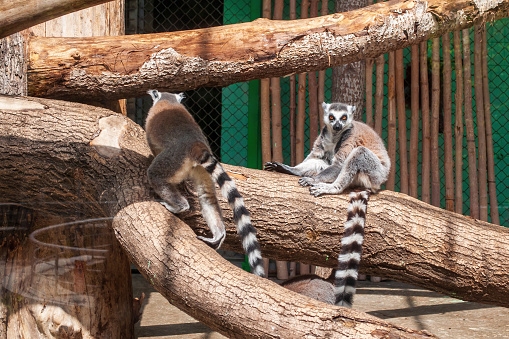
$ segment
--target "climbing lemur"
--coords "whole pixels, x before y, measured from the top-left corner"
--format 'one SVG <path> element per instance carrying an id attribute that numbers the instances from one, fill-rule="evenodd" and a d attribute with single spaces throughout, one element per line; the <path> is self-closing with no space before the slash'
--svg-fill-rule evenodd
<path id="1" fill-rule="evenodd" d="M 376 193 L 387 179 L 390 171 L 390 160 L 383 142 L 377 133 L 367 125 L 353 120 L 354 107 L 341 103 L 323 103 L 324 119 L 325 126 L 316 140 L 310 153 L 303 162 L 293 167 L 277 162 L 268 162 L 264 165 L 266 170 L 301 176 L 298 183 L 304 186 L 310 186 L 310 193 L 315 196 L 326 194 L 340 194 L 347 188 L 362 188 L 362 192 L 352 192 L 350 196 L 350 203 L 348 207 L 348 216 L 342 240 L 341 252 L 338 258 L 338 267 L 335 273 L 335 305 L 351 307 L 353 297 L 355 293 L 355 283 L 357 279 L 364 235 L 364 227 L 367 202 L 371 193 Z"/>
<path id="2" fill-rule="evenodd" d="M 256 237 L 256 231 L 251 222 L 250 217 L 243 200 L 234 183 L 211 152 L 208 142 L 202 131 L 191 115 L 181 103 L 184 94 L 162 93 L 156 90 L 148 90 L 154 102 L 146 118 L 145 129 L 148 143 L 155 157 L 148 169 L 148 179 L 151 186 L 163 200 L 162 204 L 173 213 L 179 213 L 188 210 L 190 206 L 186 198 L 178 191 L 177 185 L 189 178 L 194 184 L 201 207 L 202 214 L 212 233 L 212 238 L 198 237 L 214 248 L 220 248 L 226 234 L 221 211 L 216 195 L 214 182 L 218 184 L 222 194 L 227 200 L 233 211 L 233 217 L 253 274 L 264 277 L 264 272 L 260 247 Z"/>

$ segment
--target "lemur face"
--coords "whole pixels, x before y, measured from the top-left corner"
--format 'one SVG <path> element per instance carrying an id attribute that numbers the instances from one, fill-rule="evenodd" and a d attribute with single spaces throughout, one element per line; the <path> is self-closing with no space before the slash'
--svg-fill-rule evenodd
<path id="1" fill-rule="evenodd" d="M 334 131 L 340 131 L 345 128 L 351 125 L 353 119 L 353 115 L 355 110 L 355 106 L 352 106 L 341 103 L 336 103 L 328 104 L 324 102 L 322 105 L 324 112 L 324 124 L 331 126 Z"/>
<path id="2" fill-rule="evenodd" d="M 153 105 L 155 105 L 159 100 L 163 100 L 167 101 L 171 103 L 181 103 L 184 97 L 184 93 L 179 93 L 177 94 L 165 92 L 160 92 L 157 90 L 150 90 L 146 92 L 152 97 L 153 101 Z"/>

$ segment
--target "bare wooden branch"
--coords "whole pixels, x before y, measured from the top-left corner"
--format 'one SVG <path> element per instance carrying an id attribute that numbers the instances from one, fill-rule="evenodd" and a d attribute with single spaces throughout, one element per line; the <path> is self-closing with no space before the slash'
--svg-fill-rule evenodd
<path id="1" fill-rule="evenodd" d="M 292 21 L 275 21 L 259 19 L 254 22 L 179 32 L 127 36 L 122 37 L 66 38 L 31 38 L 29 45 L 30 58 L 28 78 L 30 95 L 60 98 L 76 99 L 76 92 L 83 99 L 106 98 L 110 100 L 141 95 L 151 88 L 170 91 L 185 90 L 206 86 L 225 86 L 237 82 L 318 70 L 377 56 L 392 50 L 409 46 L 452 30 L 471 26 L 476 22 L 487 21 L 506 16 L 509 5 L 509 0 L 498 2 L 481 2 L 484 7 L 480 8 L 470 1 L 460 0 L 451 1 L 431 0 L 432 1 L 381 2 L 362 9 L 344 13 Z"/>
<path id="2" fill-rule="evenodd" d="M 151 158 L 143 130 L 127 118 L 107 110 L 73 103 L 31 98 L 19 99 L 0 97 L 0 125 L 10 128 L 0 128 L 0 137 L 7 146 L 0 149 L 1 176 L 0 191 L 4 200 L 17 200 L 21 191 L 24 203 L 36 205 L 53 215 L 67 214 L 70 203 L 86 201 L 80 213 L 84 218 L 105 215 L 114 216 L 113 226 L 116 237 L 128 255 L 154 287 L 175 305 L 212 328 L 230 337 L 247 338 L 303 337 L 311 333 L 317 337 L 356 337 L 379 338 L 384 337 L 423 338 L 432 336 L 425 333 L 405 329 L 360 312 L 321 303 L 289 291 L 265 279 L 258 278 L 231 265 L 200 240 L 188 226 L 152 199 L 146 176 L 146 170 Z M 277 182 L 282 176 L 271 174 L 271 180 L 263 179 L 266 173 L 257 172 L 258 180 L 243 180 L 243 168 L 236 168 L 239 181 L 262 184 L 272 182 L 278 190 L 287 190 Z M 197 209 L 196 201 L 192 201 L 193 210 L 186 215 L 188 222 L 199 225 L 201 218 Z M 267 215 L 263 209 L 257 210 L 250 197 L 249 206 L 256 224 Z M 327 201 L 346 207 L 346 201 L 343 195 Z M 19 161 L 31 164 L 23 171 L 12 165 Z M 316 200 L 305 191 L 305 200 L 314 205 Z M 265 248 L 274 250 L 278 245 L 269 241 Z M 295 177 L 286 177 L 285 184 L 294 183 Z M 232 243 L 239 243 L 237 236 L 229 234 Z M 40 206 L 40 199 L 55 202 Z M 46 172 L 51 166 L 51 175 L 39 175 Z M 23 159 L 11 155 L 21 153 Z M 239 185 L 242 192 L 248 187 Z"/>
<path id="3" fill-rule="evenodd" d="M 43 205 L 48 213 L 63 214 L 68 212 L 69 202 L 88 201 L 81 212 L 84 218 L 108 215 L 133 205 L 136 212 L 123 214 L 131 230 L 117 228 L 117 237 L 142 270 L 153 278 L 148 269 L 149 260 L 170 260 L 200 243 L 191 241 L 178 251 L 173 250 L 171 241 L 158 232 L 172 232 L 173 217 L 158 205 L 152 203 L 146 177 L 146 169 L 150 162 L 150 154 L 143 130 L 127 118 L 104 109 L 52 100 L 31 98 L 20 101 L 31 103 L 21 112 L 0 108 L 0 125 L 10 128 L 0 128 L 0 137 L 5 141 L 0 153 L 1 173 L 0 192 L 5 201 L 20 199 L 20 191 L 26 204 L 52 200 L 56 203 Z M 363 272 L 408 282 L 463 299 L 509 307 L 509 283 L 505 274 L 509 269 L 509 229 L 440 209 L 399 193 L 384 191 L 370 198 L 367 215 L 366 236 L 361 264 Z M 235 174 L 236 185 L 244 198 L 258 232 L 264 255 L 280 260 L 298 261 L 332 267 L 336 264 L 343 224 L 346 220 L 347 195 L 312 197 L 307 189 L 297 184 L 297 177 L 225 165 L 226 169 Z M 239 250 L 240 246 L 227 202 L 221 200 L 228 231 L 225 248 Z M 164 286 L 157 285 L 158 289 L 171 289 L 176 293 L 179 285 L 167 275 L 188 275 L 187 268 L 181 271 L 176 260 L 163 275 L 154 278 L 164 280 Z M 192 212 L 180 217 L 200 234 L 208 231 L 200 215 L 196 201 L 192 201 Z M 12 153 L 23 155 L 22 162 L 31 165 L 22 172 L 14 165 L 19 158 L 11 157 Z M 205 250 L 196 260 L 209 256 L 216 266 L 222 260 Z M 195 268 L 208 277 L 209 263 Z M 147 247 L 161 252 L 147 255 Z M 50 167 L 52 176 L 40 176 Z M 244 292 L 256 299 L 247 287 Z M 185 239 L 194 239 L 194 235 L 184 235 Z M 188 311 L 190 305 L 178 305 Z M 144 248 L 141 255 L 137 254 L 140 247 Z M 239 303 L 236 295 L 232 303 Z M 257 307 L 253 303 L 244 307 Z M 298 307 L 306 308 L 305 303 Z"/>
<path id="4" fill-rule="evenodd" d="M 0 39 L 27 28 L 63 15 L 69 13 L 110 1 L 111 0 L 53 0 L 49 1 L 33 0 L 12 0 L 8 1 L 4 1 L 0 3 Z"/>

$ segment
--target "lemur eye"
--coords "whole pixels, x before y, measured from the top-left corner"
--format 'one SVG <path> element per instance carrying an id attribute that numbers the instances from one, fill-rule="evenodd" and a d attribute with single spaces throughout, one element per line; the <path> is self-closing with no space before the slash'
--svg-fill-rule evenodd
<path id="1" fill-rule="evenodd" d="M 342 116 L 341 119 L 342 121 L 343 119 L 343 121 L 347 119 L 347 117 L 346 116 Z"/>
<path id="2" fill-rule="evenodd" d="M 333 115 L 329 115 L 329 120 L 332 121 L 334 120 L 334 116 Z"/>

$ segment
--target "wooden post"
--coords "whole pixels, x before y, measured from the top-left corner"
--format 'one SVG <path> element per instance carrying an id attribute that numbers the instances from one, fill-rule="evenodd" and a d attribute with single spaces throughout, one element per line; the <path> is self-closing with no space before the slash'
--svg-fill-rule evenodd
<path id="1" fill-rule="evenodd" d="M 430 203 L 430 137 L 429 94 L 428 72 L 427 49 L 427 41 L 420 42 L 420 80 L 421 102 L 422 135 L 422 155 L 421 186 L 421 200 L 427 203 Z"/>
<path id="2" fill-rule="evenodd" d="M 395 86 L 395 59 L 394 52 L 389 52 L 388 69 L 388 80 L 387 84 L 388 88 L 388 124 L 387 147 L 388 153 L 392 164 L 388 180 L 386 184 L 386 189 L 391 190 L 395 190 L 396 152 L 397 125 L 396 116 L 396 109 Z"/>
<path id="3" fill-rule="evenodd" d="M 400 179 L 400 192 L 408 195 L 408 183 L 409 179 L 408 176 L 407 143 L 406 110 L 405 105 L 404 82 L 404 70 L 403 49 L 395 50 L 395 83 L 397 106 L 397 111 L 399 142 L 399 157 Z"/>
<path id="4" fill-rule="evenodd" d="M 376 70 L 375 77 L 376 75 L 375 83 L 376 81 L 375 90 L 375 113 L 374 128 L 377 133 L 382 137 L 382 127 L 383 113 L 384 91 L 384 73 L 385 59 L 385 55 L 381 55 L 375 59 L 375 65 Z"/>
<path id="5" fill-rule="evenodd" d="M 416 44 L 411 46 L 411 120 L 410 141 L 409 164 L 409 195 L 415 198 L 418 198 L 418 172 L 419 138 L 419 109 L 420 111 L 419 102 L 419 45 Z"/>
<path id="6" fill-rule="evenodd" d="M 454 169 L 453 152 L 452 129 L 452 102 L 451 85 L 452 79 L 451 72 L 451 62 L 450 33 L 446 33 L 442 38 L 443 64 L 443 121 L 444 129 L 443 133 L 444 141 L 444 161 L 445 183 L 445 208 L 450 211 L 454 211 Z"/>
<path id="7" fill-rule="evenodd" d="M 479 189 L 479 218 L 484 221 L 488 221 L 488 204 L 487 171 L 486 131 L 485 123 L 484 108 L 482 62 L 482 30 L 483 24 L 478 24 L 474 26 L 474 76 L 475 98 L 475 102 L 477 126 L 478 171 Z"/>
<path id="8" fill-rule="evenodd" d="M 297 107 L 296 98 L 296 89 L 297 91 L 296 82 L 296 77 L 293 73 L 289 78 L 289 88 L 290 86 L 289 95 L 289 110 L 290 118 L 289 116 L 290 130 L 290 140 L 291 158 L 290 162 L 291 166 L 295 166 L 297 164 L 296 161 L 296 111 Z M 290 12 L 289 14 L 290 20 L 294 20 L 297 18 L 296 5 L 296 0 L 290 0 Z"/>
<path id="9" fill-rule="evenodd" d="M 482 54 L 483 82 L 484 107 L 485 119 L 487 149 L 488 181 L 489 194 L 490 210 L 491 222 L 495 224 L 500 224 L 497 197 L 496 183 L 494 158 L 493 139 L 493 135 L 491 117 L 491 111 L 490 96 L 488 75 L 487 52 L 487 30 L 484 25 L 483 31 Z"/>
<path id="10" fill-rule="evenodd" d="M 464 110 L 468 157 L 469 179 L 470 205 L 470 216 L 479 220 L 479 208 L 478 187 L 477 164 L 474 123 L 473 121 L 472 92 L 471 65 L 471 59 L 470 38 L 468 29 L 462 30 L 463 50 L 464 83 L 464 100 L 465 106 Z"/>
<path id="11" fill-rule="evenodd" d="M 455 56 L 455 71 L 456 81 L 455 104 L 455 126 L 454 130 L 455 140 L 455 212 L 463 215 L 463 136 L 464 132 L 463 121 L 463 113 L 464 91 L 463 86 L 464 82 L 463 75 L 462 48 L 461 44 L 462 40 L 461 35 L 461 31 L 458 30 L 453 32 L 453 40 Z"/>
<path id="12" fill-rule="evenodd" d="M 440 208 L 440 176 L 439 172 L 440 162 L 438 142 L 440 113 L 440 38 L 434 38 L 432 41 L 432 94 L 431 117 L 431 137 L 430 141 L 431 147 L 431 160 L 430 164 L 431 174 L 431 204 Z"/>

